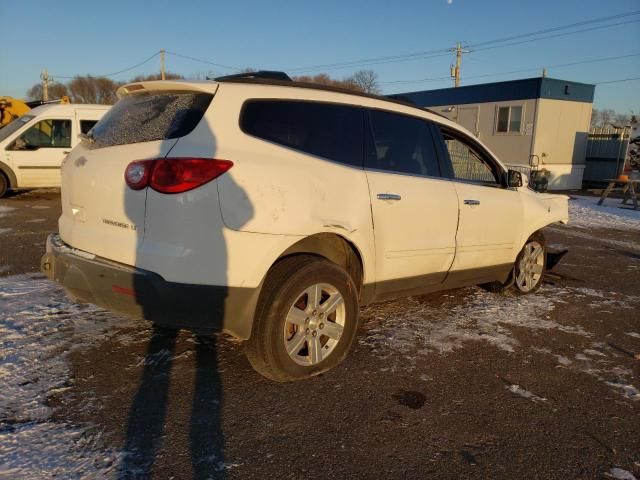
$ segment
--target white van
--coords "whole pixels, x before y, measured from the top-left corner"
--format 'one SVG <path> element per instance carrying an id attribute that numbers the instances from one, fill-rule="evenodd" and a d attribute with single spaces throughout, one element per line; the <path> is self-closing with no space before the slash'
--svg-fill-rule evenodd
<path id="1" fill-rule="evenodd" d="M 68 104 L 50 104 L 37 107 L 0 129 L 0 199 L 10 189 L 53 187 L 60 187 L 60 166 L 66 156 L 80 141 L 79 134 L 88 132 L 109 109 L 110 105 Z"/>

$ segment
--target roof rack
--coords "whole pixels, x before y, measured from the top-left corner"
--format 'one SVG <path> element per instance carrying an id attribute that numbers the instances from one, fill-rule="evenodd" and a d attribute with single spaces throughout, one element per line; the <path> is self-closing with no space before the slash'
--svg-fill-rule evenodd
<path id="1" fill-rule="evenodd" d="M 251 72 L 247 72 L 223 76 L 214 78 L 215 81 L 222 81 L 242 79 L 265 79 L 270 80 L 289 81 L 293 81 L 285 72 L 279 71 L 260 70 L 260 71 Z"/>

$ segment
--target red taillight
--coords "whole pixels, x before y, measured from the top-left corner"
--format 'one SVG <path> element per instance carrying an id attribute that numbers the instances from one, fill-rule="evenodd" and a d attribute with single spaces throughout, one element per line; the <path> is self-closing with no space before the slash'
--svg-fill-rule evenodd
<path id="1" fill-rule="evenodd" d="M 149 186 L 160 193 L 182 193 L 198 187 L 216 178 L 233 167 L 233 162 L 226 160 L 195 158 L 167 158 L 154 160 L 136 161 L 129 164 L 125 172 L 125 178 L 128 185 L 133 189 L 138 190 Z"/>

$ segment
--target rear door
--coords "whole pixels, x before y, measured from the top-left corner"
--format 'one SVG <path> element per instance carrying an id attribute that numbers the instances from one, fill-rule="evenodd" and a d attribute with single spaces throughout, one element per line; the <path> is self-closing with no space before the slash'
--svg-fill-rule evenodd
<path id="1" fill-rule="evenodd" d="M 376 294 L 382 296 L 396 292 L 415 291 L 443 281 L 452 263 L 455 251 L 455 237 L 458 220 L 458 202 L 453 182 L 442 177 L 442 169 L 435 149 L 431 123 L 424 119 L 372 109 L 369 113 L 369 133 L 366 137 L 367 150 L 365 165 L 369 185 L 374 227 L 376 254 Z"/>
<path id="2" fill-rule="evenodd" d="M 456 255 L 451 271 L 456 272 L 468 271 L 467 277 L 458 275 L 459 279 L 480 277 L 484 276 L 491 267 L 502 266 L 513 263 L 518 250 L 522 229 L 522 201 L 518 191 L 505 187 L 504 170 L 494 158 L 475 140 L 459 131 L 440 127 L 442 147 L 450 162 L 451 173 L 459 201 L 460 218 L 456 239 Z"/>
<path id="3" fill-rule="evenodd" d="M 74 247 L 96 255 L 130 265 L 135 265 L 138 246 L 144 235 L 145 206 L 147 189 L 133 190 L 126 185 L 124 175 L 127 165 L 133 161 L 166 157 L 178 140 L 196 127 L 214 96 L 209 93 L 180 90 L 149 90 L 141 88 L 121 99 L 90 131 L 90 137 L 75 148 L 64 163 L 62 171 L 62 215 L 59 221 L 60 234 L 64 241 Z"/>

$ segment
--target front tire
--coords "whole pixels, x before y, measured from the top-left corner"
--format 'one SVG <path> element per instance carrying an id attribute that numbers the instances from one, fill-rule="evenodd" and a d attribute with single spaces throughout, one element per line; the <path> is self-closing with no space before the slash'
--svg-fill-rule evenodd
<path id="1" fill-rule="evenodd" d="M 7 178 L 4 174 L 0 172 L 0 198 L 3 198 L 7 193 L 9 189 L 9 183 Z"/>
<path id="2" fill-rule="evenodd" d="M 286 258 L 276 264 L 267 276 L 256 312 L 251 338 L 247 341 L 245 350 L 248 358 L 255 370 L 266 377 L 279 382 L 295 381 L 311 377 L 337 366 L 347 355 L 352 345 L 358 326 L 359 309 L 357 288 L 353 280 L 345 270 L 333 263 L 319 257 L 301 255 Z"/>
<path id="3" fill-rule="evenodd" d="M 541 232 L 535 232 L 527 241 L 517 257 L 510 277 L 506 284 L 495 282 L 481 285 L 481 287 L 489 291 L 506 295 L 513 294 L 528 294 L 537 291 L 541 286 L 546 268 L 546 246 L 544 237 Z"/>

